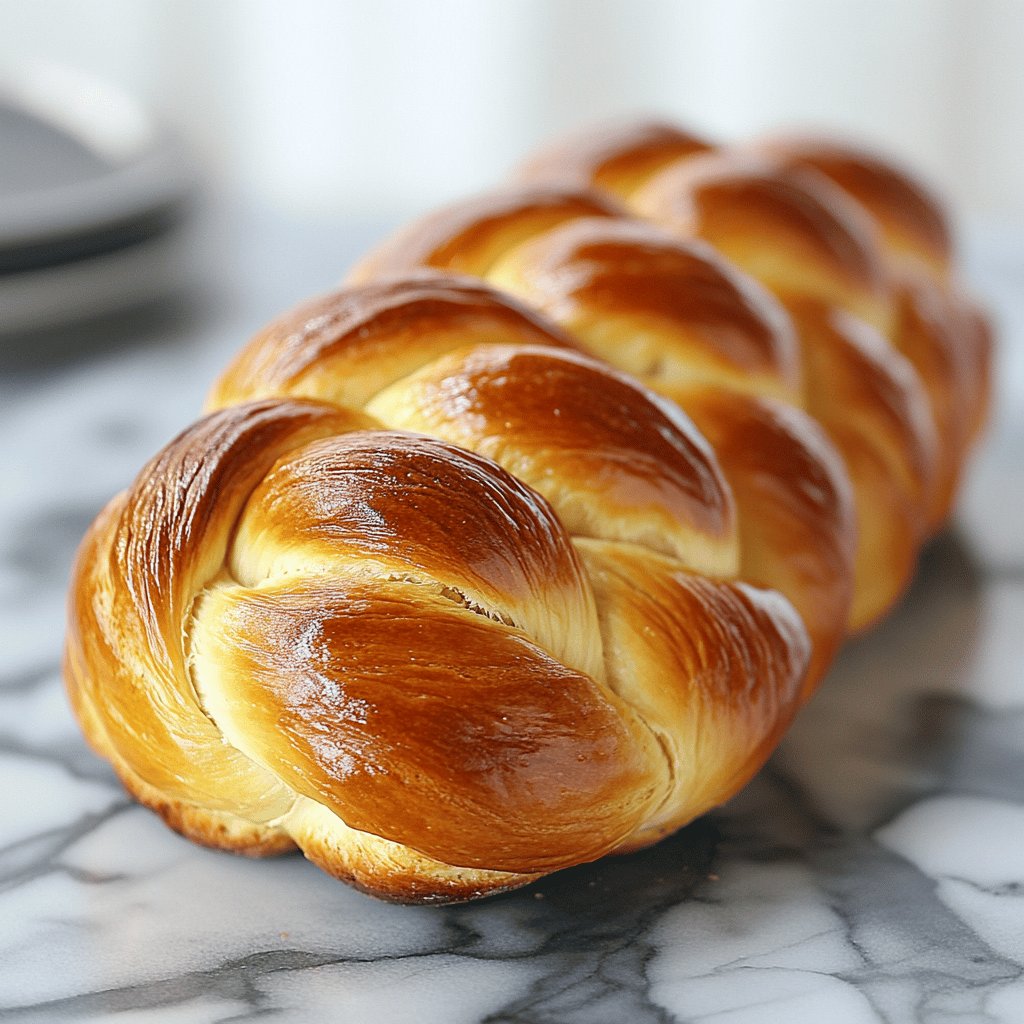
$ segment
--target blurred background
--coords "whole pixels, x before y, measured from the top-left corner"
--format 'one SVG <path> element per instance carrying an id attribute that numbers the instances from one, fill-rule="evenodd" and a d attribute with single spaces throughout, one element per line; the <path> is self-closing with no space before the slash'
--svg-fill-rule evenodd
<path id="1" fill-rule="evenodd" d="M 740 137 L 782 125 L 823 125 L 874 143 L 915 167 L 968 214 L 1024 220 L 1024 3 L 1018 0 L 325 0 L 1 0 L 0 60 L 6 70 L 44 60 L 82 70 L 138 96 L 185 135 L 209 180 L 245 199 L 293 213 L 393 220 L 498 182 L 530 147 L 580 124 L 638 112 L 662 114 L 717 137 Z"/>
<path id="2" fill-rule="evenodd" d="M 988 263 L 1006 267 L 1018 286 L 1024 250 L 1024 0 L 391 0 L 0 0 L 0 340 L 16 334 L 32 362 L 38 355 L 35 333 L 126 311 L 188 291 L 187 310 L 234 308 L 248 330 L 298 298 L 335 284 L 355 258 L 397 225 L 431 208 L 499 184 L 531 149 L 583 125 L 641 115 L 666 117 L 714 140 L 743 139 L 778 128 L 812 128 L 851 136 L 903 162 L 950 201 L 970 274 L 980 239 Z M 64 334 L 56 340 L 75 351 L 96 345 Z M 139 320 L 121 320 L 128 337 L 139 337 Z"/>

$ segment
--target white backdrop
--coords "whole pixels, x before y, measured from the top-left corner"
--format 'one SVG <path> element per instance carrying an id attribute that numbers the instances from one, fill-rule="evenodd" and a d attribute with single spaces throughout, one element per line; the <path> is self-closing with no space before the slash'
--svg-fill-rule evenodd
<path id="1" fill-rule="evenodd" d="M 398 216 L 495 183 L 530 146 L 576 125 L 638 111 L 661 113 L 715 135 L 737 136 L 786 124 L 829 125 L 887 148 L 917 168 L 968 211 L 1024 221 L 1024 0 L 334 0 L 0 0 L 0 58 L 4 63 L 40 59 L 67 63 L 125 85 L 159 107 L 190 136 L 212 172 L 231 187 L 277 206 L 309 212 Z"/>

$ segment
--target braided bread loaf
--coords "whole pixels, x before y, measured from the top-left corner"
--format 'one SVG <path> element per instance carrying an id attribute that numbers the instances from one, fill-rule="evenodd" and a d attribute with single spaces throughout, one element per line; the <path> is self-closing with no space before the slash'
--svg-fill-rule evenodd
<path id="1" fill-rule="evenodd" d="M 69 694 L 86 734 L 135 795 L 190 839 L 255 856 L 297 847 L 324 869 L 380 896 L 405 901 L 461 900 L 522 885 L 546 872 L 651 843 L 734 794 L 762 764 L 848 634 L 880 617 L 906 587 L 920 545 L 946 518 L 965 457 L 985 418 L 989 337 L 982 318 L 952 280 L 948 231 L 934 202 L 905 176 L 861 154 L 815 143 L 770 141 L 744 152 L 719 151 L 673 128 L 646 125 L 591 135 L 539 157 L 524 173 L 532 181 L 427 217 L 360 262 L 349 286 L 288 312 L 252 340 L 212 389 L 209 414 L 171 442 L 101 514 L 83 541 L 73 577 L 65 665 Z"/>

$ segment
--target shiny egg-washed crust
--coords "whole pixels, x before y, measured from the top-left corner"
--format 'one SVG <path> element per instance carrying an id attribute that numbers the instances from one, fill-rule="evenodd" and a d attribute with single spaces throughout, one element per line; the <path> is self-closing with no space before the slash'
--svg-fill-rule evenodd
<path id="1" fill-rule="evenodd" d="M 842 144 L 839 140 L 795 136 L 768 138 L 757 148 L 786 165 L 813 169 L 831 180 L 872 214 L 893 259 L 923 266 L 940 275 L 947 274 L 952 264 L 954 247 L 951 228 L 941 204 L 922 183 L 870 152 Z"/>
<path id="2" fill-rule="evenodd" d="M 444 267 L 453 273 L 485 277 L 493 262 L 521 241 L 568 221 L 583 217 L 616 217 L 624 214 L 626 209 L 612 199 L 595 192 L 523 188 L 510 197 L 507 209 L 499 197 L 486 196 L 457 203 L 427 215 L 393 237 L 392 244 L 366 256 L 350 276 L 350 283 L 357 284 L 402 273 L 416 266 Z"/>
<path id="3" fill-rule="evenodd" d="M 636 142 L 649 132 L 659 136 L 666 128 L 657 122 L 618 129 L 603 127 L 573 141 L 578 153 L 600 150 L 603 160 L 631 170 L 629 191 L 610 190 L 635 213 L 684 236 L 701 236 L 782 296 L 812 297 L 839 305 L 875 324 L 892 347 L 909 359 L 932 406 L 938 442 L 933 498 L 923 527 L 926 535 L 936 532 L 949 516 L 963 466 L 989 415 L 993 333 L 987 319 L 957 281 L 952 233 L 943 207 L 927 187 L 896 166 L 865 149 L 830 138 L 788 135 L 764 138 L 741 149 L 717 149 L 708 142 L 651 171 L 644 146 Z M 601 189 L 596 168 L 577 161 L 558 143 L 529 160 L 518 177 L 531 188 L 568 182 L 557 160 L 562 153 L 576 187 Z M 785 270 L 801 249 L 835 265 L 839 274 L 825 281 L 814 259 L 793 266 L 795 277 Z M 849 258 L 838 262 L 825 254 L 845 247 Z M 787 224 L 780 235 L 763 230 L 768 223 Z M 881 276 L 886 295 L 879 294 L 877 283 Z"/>
<path id="4" fill-rule="evenodd" d="M 586 348 L 679 402 L 696 383 L 781 401 L 809 412 L 827 433 L 852 484 L 858 535 L 852 610 L 844 629 L 862 631 L 887 613 L 910 583 L 921 544 L 947 521 L 967 456 L 987 417 L 991 342 L 988 326 L 955 282 L 949 263 L 949 232 L 926 189 L 874 158 L 837 145 L 765 142 L 744 150 L 721 150 L 660 123 L 601 129 L 534 157 L 518 175 L 525 183 L 449 210 L 462 236 L 461 263 L 546 313 Z M 579 216 L 545 229 L 519 213 L 518 194 L 525 210 L 545 185 L 555 189 L 565 210 L 570 186 L 606 192 L 643 220 Z M 385 261 L 393 273 L 424 265 L 449 269 L 445 239 L 434 219 L 429 258 L 400 242 L 417 234 L 416 224 L 366 257 L 352 275 L 362 280 Z M 470 209 L 490 222 L 500 217 L 504 237 L 515 240 L 499 258 L 491 245 L 484 260 L 474 259 L 466 214 Z M 752 277 L 774 295 L 781 308 L 762 292 L 754 297 Z M 616 185 L 606 177 L 606 167 L 616 167 Z M 746 284 L 726 289 L 727 275 Z M 782 365 L 786 337 L 795 338 Z M 798 595 L 789 594 L 807 617 Z"/>
<path id="5" fill-rule="evenodd" d="M 855 151 L 789 142 L 724 152 L 669 125 L 643 124 L 596 131 L 538 156 L 524 175 L 532 182 L 447 208 L 406 229 L 356 265 L 346 286 L 277 318 L 242 350 L 210 392 L 209 414 L 170 443 L 102 513 L 83 541 L 73 575 L 64 669 L 73 706 L 89 740 L 138 799 L 195 842 L 260 857 L 297 847 L 324 870 L 375 895 L 404 902 L 455 902 L 511 889 L 565 866 L 648 845 L 728 798 L 758 770 L 849 634 L 885 613 L 909 581 L 920 544 L 945 521 L 966 456 L 986 417 L 990 328 L 956 283 L 935 202 L 901 173 Z"/>

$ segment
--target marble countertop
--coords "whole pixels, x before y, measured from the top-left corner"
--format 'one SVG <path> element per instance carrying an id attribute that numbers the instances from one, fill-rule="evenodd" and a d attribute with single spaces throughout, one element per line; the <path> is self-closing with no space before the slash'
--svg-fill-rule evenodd
<path id="1" fill-rule="evenodd" d="M 389 906 L 352 891 L 294 857 L 256 863 L 193 847 L 127 799 L 108 768 L 87 750 L 66 707 L 59 674 L 65 580 L 76 543 L 100 505 L 196 413 L 209 380 L 249 333 L 281 308 L 332 283 L 377 231 L 226 215 L 196 231 L 200 293 L 128 321 L 64 335 L 59 352 L 54 338 L 0 341 L 0 908 L 0 1021 L 108 1021 L 124 1023 L 337 1021 L 392 1024 L 712 1022 L 716 1023 L 1024 1022 L 1024 232 L 978 231 L 968 238 L 971 276 L 1001 320 L 1000 395 L 990 441 L 972 469 L 955 525 L 926 551 L 916 583 L 898 612 L 868 636 L 851 644 L 768 766 L 738 799 L 651 850 L 563 872 L 522 891 L 473 905 L 446 908 Z"/>

